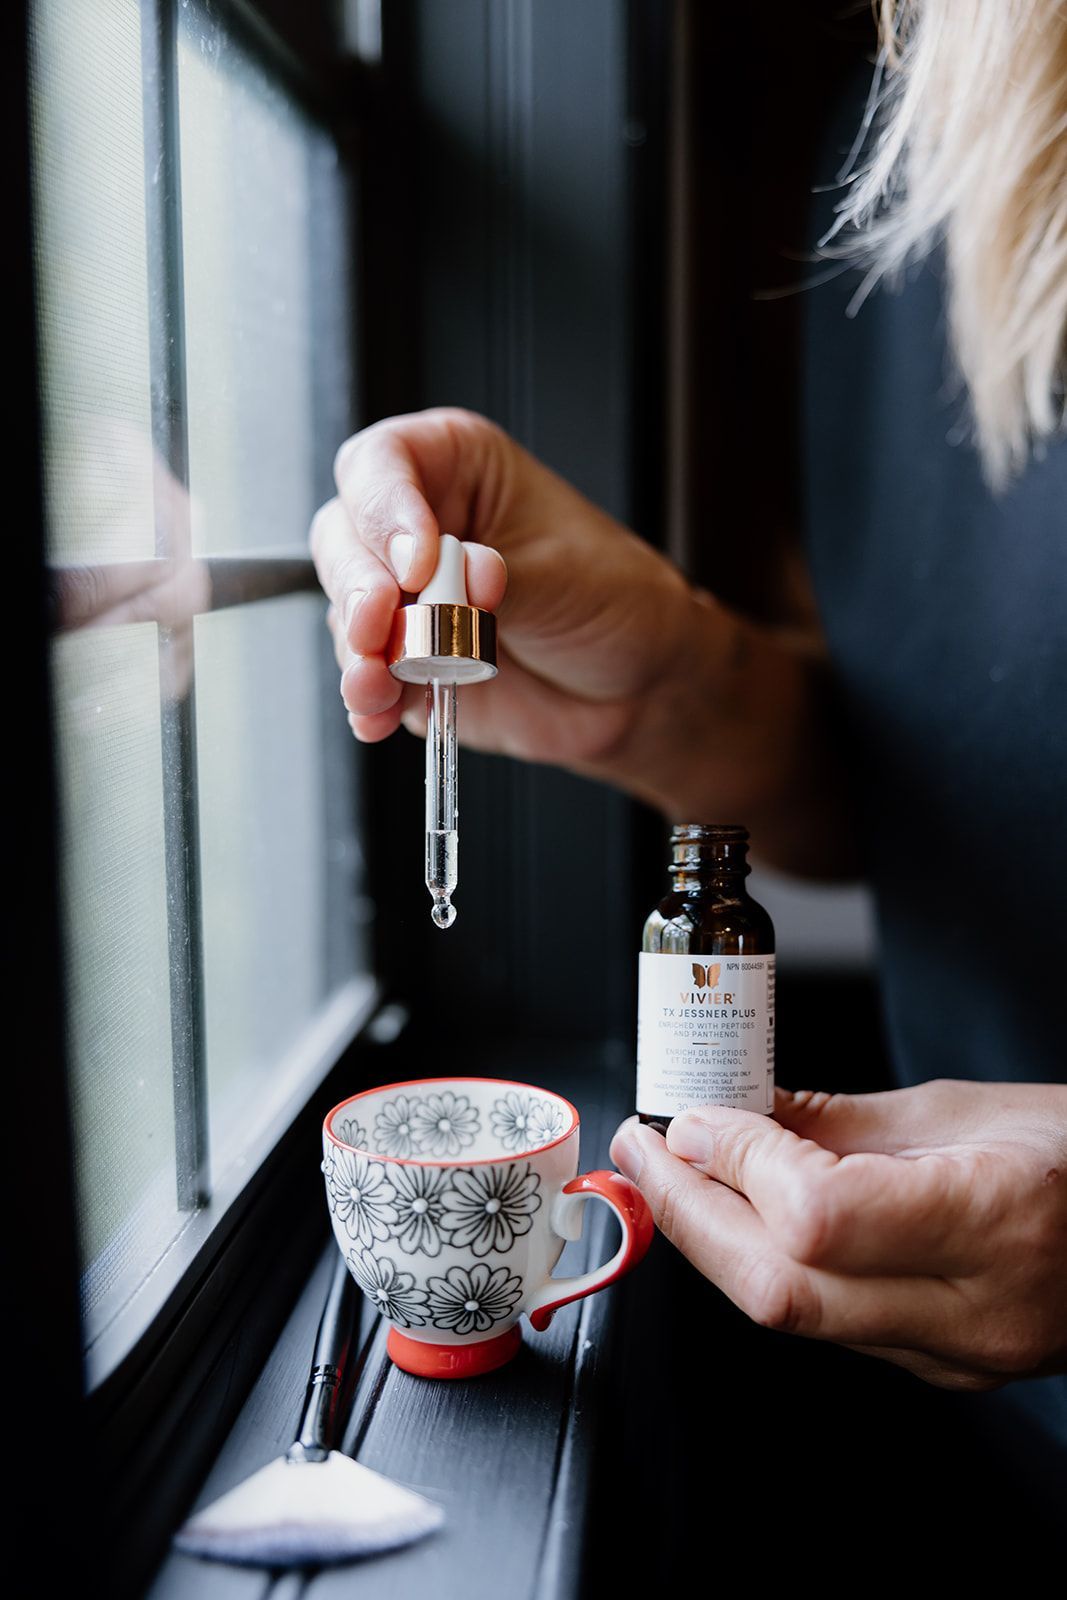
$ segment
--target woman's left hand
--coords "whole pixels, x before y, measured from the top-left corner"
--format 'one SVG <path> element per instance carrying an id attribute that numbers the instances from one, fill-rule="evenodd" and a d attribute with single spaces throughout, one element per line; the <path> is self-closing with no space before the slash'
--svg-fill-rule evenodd
<path id="1" fill-rule="evenodd" d="M 713 1106 L 688 1111 L 671 1122 L 666 1139 L 634 1118 L 622 1124 L 611 1144 L 612 1160 L 641 1187 L 660 1228 L 696 1267 L 760 1325 L 840 1343 L 898 1363 L 931 1383 L 957 1389 L 990 1389 L 1014 1378 L 1067 1370 L 1067 1086 L 935 1080 L 913 1088 L 856 1096 L 777 1090 L 775 1118 Z"/>

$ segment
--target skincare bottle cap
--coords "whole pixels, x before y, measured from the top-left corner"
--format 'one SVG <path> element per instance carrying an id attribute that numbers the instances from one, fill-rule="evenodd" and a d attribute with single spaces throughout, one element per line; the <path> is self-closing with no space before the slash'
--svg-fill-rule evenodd
<path id="1" fill-rule="evenodd" d="M 391 673 L 402 681 L 424 683 L 435 678 L 443 682 L 470 683 L 496 676 L 496 626 L 493 614 L 469 604 L 466 582 L 466 558 L 463 544 L 450 534 L 440 536 L 438 562 L 433 575 L 414 603 L 400 608 L 395 617 L 387 655 Z"/>

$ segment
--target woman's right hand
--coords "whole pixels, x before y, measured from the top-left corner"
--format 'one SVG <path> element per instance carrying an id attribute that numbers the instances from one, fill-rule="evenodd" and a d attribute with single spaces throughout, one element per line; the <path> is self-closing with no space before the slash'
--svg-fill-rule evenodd
<path id="1" fill-rule="evenodd" d="M 461 738 L 477 748 L 555 764 L 611 782 L 675 817 L 742 817 L 760 839 L 763 859 L 815 875 L 851 869 L 849 792 L 840 775 L 835 724 L 825 711 L 825 671 L 811 652 L 729 612 L 706 592 L 693 589 L 670 562 L 579 494 L 485 418 L 459 409 L 436 409 L 378 422 L 342 444 L 334 463 L 338 495 L 317 512 L 311 531 L 312 552 L 325 591 L 349 722 L 360 740 L 378 742 L 403 723 L 417 733 L 424 729 L 424 689 L 394 680 L 384 660 L 396 608 L 427 585 L 436 565 L 439 533 L 450 532 L 467 542 L 467 580 L 471 603 L 499 614 L 498 678 L 464 687 Z"/>
<path id="2" fill-rule="evenodd" d="M 596 773 L 624 746 L 636 718 L 678 660 L 679 642 L 692 624 L 693 592 L 671 564 L 524 451 L 501 429 L 480 416 L 459 409 L 436 409 L 378 422 L 342 444 L 334 463 L 338 494 L 318 511 L 311 528 L 311 546 L 320 579 L 331 603 L 328 617 L 342 674 L 341 691 L 353 731 L 363 742 L 381 741 L 403 722 L 417 732 L 424 726 L 424 690 L 393 679 L 384 657 L 396 608 L 428 582 L 436 564 L 439 534 L 447 531 L 466 541 L 470 603 L 499 613 L 499 678 L 463 690 L 462 738 L 476 747 Z"/>

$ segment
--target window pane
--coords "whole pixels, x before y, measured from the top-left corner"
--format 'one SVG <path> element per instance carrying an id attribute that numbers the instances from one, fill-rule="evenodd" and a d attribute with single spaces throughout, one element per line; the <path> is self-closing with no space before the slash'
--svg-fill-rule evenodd
<path id="1" fill-rule="evenodd" d="M 368 991 L 354 792 L 354 750 L 338 701 L 321 600 L 302 594 L 213 613 L 211 568 L 198 557 L 275 549 L 303 553 L 313 508 L 329 493 L 331 451 L 349 422 L 347 191 L 331 141 L 205 11 L 184 1 L 178 15 L 178 56 L 143 49 L 137 0 L 38 0 L 31 10 L 34 192 L 49 558 L 94 569 L 53 574 L 60 624 L 53 662 L 72 1114 L 90 1372 L 104 1372 L 135 1338 L 241 1186 L 337 1049 Z M 180 128 L 181 218 L 164 211 L 178 200 L 146 168 L 146 128 Z M 189 489 L 152 445 L 153 394 L 178 464 L 188 430 Z M 190 1085 L 206 1095 L 211 1197 L 202 1196 L 198 1125 Z M 149 331 L 149 312 L 167 314 L 171 268 L 185 301 Z M 195 560 L 152 562 L 158 548 L 180 554 L 191 523 Z M 168 369 L 186 354 L 185 384 Z M 183 259 L 159 262 L 178 239 Z"/>
<path id="2" fill-rule="evenodd" d="M 53 652 L 70 1089 L 83 1273 L 83 1308 L 91 1331 L 127 1298 L 183 1225 L 176 1203 L 157 627 L 144 624 L 90 629 L 60 637 Z M 112 0 L 87 0 L 74 12 L 59 0 L 42 0 L 32 10 L 32 125 L 48 550 L 55 561 L 96 562 L 153 555 L 154 548 L 153 455 L 151 443 L 144 156 L 139 8 Z"/>
<path id="3" fill-rule="evenodd" d="M 194 549 L 215 554 L 303 548 L 314 507 L 330 492 L 330 456 L 348 419 L 347 266 L 342 249 L 346 203 L 333 144 L 264 68 L 227 33 L 218 15 L 192 3 L 179 14 L 178 67 L 189 457 Z M 205 1003 L 212 1173 L 217 1184 L 246 1141 L 292 1088 L 286 1065 L 338 983 L 360 971 L 352 751 L 336 707 L 322 601 L 296 597 L 196 620 L 198 776 L 204 907 Z"/>
<path id="4" fill-rule="evenodd" d="M 198 770 L 204 900 L 207 1054 L 213 1171 L 217 1182 L 232 1159 L 294 1089 L 280 1068 L 331 991 L 330 968 L 340 954 L 351 975 L 356 969 L 351 912 L 355 857 L 339 840 L 328 850 L 326 757 L 323 724 L 322 605 L 311 597 L 296 596 L 198 619 L 196 626 Z M 330 931 L 330 892 L 342 894 L 350 913 L 339 930 Z M 329 941 L 339 939 L 346 948 L 329 950 Z"/>
<path id="5" fill-rule="evenodd" d="M 123 1302 L 176 1234 L 183 1219 L 177 1211 L 164 855 L 157 628 L 148 624 L 85 630 L 59 639 L 52 652 L 58 765 L 71 1105 L 83 1267 L 83 1307 L 91 1327 L 106 1320 L 108 1308 Z"/>
<path id="6" fill-rule="evenodd" d="M 36 207 L 35 219 L 40 344 L 44 397 L 45 475 L 49 555 L 60 561 L 145 557 L 154 554 L 144 157 L 139 6 L 114 0 L 83 0 L 75 9 L 61 0 L 38 0 L 31 12 L 31 106 Z"/>
<path id="7" fill-rule="evenodd" d="M 336 165 L 331 146 L 262 70 L 232 43 L 216 19 L 191 6 L 180 14 L 179 69 L 190 474 L 195 508 L 194 549 L 222 553 L 303 546 L 316 502 L 315 469 L 324 452 L 336 446 L 315 435 L 312 263 L 312 201 L 318 167 Z"/>

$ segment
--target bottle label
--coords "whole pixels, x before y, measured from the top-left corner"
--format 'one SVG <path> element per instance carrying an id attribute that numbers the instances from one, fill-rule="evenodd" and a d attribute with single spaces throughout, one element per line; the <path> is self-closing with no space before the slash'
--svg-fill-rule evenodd
<path id="1" fill-rule="evenodd" d="M 644 1115 L 675 1115 L 693 1106 L 716 1104 L 768 1114 L 774 1109 L 775 956 L 726 955 L 703 957 L 643 952 L 639 956 L 637 1110 Z"/>

